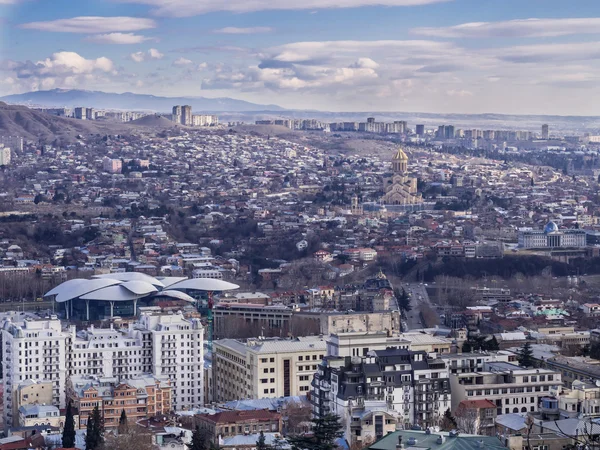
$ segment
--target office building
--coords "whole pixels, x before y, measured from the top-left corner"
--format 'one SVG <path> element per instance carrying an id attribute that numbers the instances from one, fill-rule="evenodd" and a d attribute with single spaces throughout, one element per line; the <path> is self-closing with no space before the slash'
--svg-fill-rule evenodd
<path id="1" fill-rule="evenodd" d="M 525 369 L 517 365 L 505 362 L 486 362 L 482 372 L 464 373 L 459 373 L 450 377 L 453 405 L 452 409 L 454 412 L 462 400 L 490 400 L 497 406 L 497 414 L 538 412 L 541 398 L 556 393 L 562 385 L 562 376 L 560 372 L 547 369 Z"/>
<path id="2" fill-rule="evenodd" d="M 450 390 L 449 373 L 443 361 L 429 358 L 426 352 L 389 348 L 391 349 L 372 351 L 365 356 L 345 357 L 327 357 L 319 367 L 314 377 L 313 388 L 310 398 L 315 416 L 322 417 L 330 413 L 338 415 L 345 427 L 345 437 L 351 445 L 358 443 L 379 439 L 398 428 L 408 429 L 415 425 L 423 427 L 435 426 L 450 407 L 452 402 Z"/>
<path id="3" fill-rule="evenodd" d="M 549 222 L 542 231 L 536 230 L 520 230 L 518 234 L 518 239 L 519 247 L 524 248 L 575 248 L 586 247 L 587 243 L 587 238 L 586 231 L 578 229 L 559 230 L 558 226 L 553 222 Z"/>
<path id="4" fill-rule="evenodd" d="M 425 125 L 421 124 L 417 124 L 416 127 L 416 135 L 422 137 L 425 135 Z"/>
<path id="5" fill-rule="evenodd" d="M 325 354 L 326 342 L 317 336 L 291 339 L 268 338 L 243 341 L 228 339 L 213 341 L 213 378 L 215 401 L 220 402 L 238 399 L 254 399 L 305 395 L 309 392 L 312 378 Z"/>
<path id="6" fill-rule="evenodd" d="M 545 125 L 542 125 L 542 135 L 541 133 L 542 139 L 547 140 L 549 139 L 549 127 L 547 124 L 543 124 Z"/>
<path id="7" fill-rule="evenodd" d="M 115 174 L 113 173 L 121 173 L 122 169 L 122 161 L 119 159 L 113 159 L 106 157 L 103 160 L 103 171 Z"/>
<path id="8" fill-rule="evenodd" d="M 82 120 L 86 120 L 87 118 L 87 108 L 83 107 L 77 107 L 75 108 L 74 109 L 74 118 L 77 119 Z"/>

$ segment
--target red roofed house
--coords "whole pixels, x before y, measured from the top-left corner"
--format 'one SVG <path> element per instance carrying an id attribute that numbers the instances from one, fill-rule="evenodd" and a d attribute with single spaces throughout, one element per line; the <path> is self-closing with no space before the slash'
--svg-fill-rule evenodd
<path id="1" fill-rule="evenodd" d="M 495 423 L 497 415 L 497 405 L 490 400 L 484 399 L 478 400 L 462 400 L 454 413 L 457 424 L 458 431 L 468 434 L 475 434 L 489 436 L 495 436 Z"/>
<path id="2" fill-rule="evenodd" d="M 194 417 L 194 425 L 204 430 L 206 430 L 212 442 L 218 442 L 219 437 L 225 437 L 260 433 L 262 431 L 265 433 L 277 433 L 281 432 L 282 421 L 280 413 L 267 410 L 244 410 L 240 411 L 224 411 L 214 414 L 196 414 Z"/>

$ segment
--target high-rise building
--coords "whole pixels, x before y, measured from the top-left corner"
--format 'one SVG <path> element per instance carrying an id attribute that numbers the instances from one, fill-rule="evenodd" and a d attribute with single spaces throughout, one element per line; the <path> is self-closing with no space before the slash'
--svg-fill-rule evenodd
<path id="1" fill-rule="evenodd" d="M 424 136 L 425 132 L 425 125 L 423 124 L 417 124 L 416 127 L 416 132 L 417 136 L 421 136 L 420 137 Z"/>
<path id="2" fill-rule="evenodd" d="M 182 121 L 182 107 L 178 105 L 172 108 L 172 121 L 177 123 L 181 123 Z"/>
<path id="3" fill-rule="evenodd" d="M 11 161 L 11 150 L 9 147 L 5 147 L 4 144 L 0 144 L 0 166 L 6 166 L 10 165 Z"/>
<path id="4" fill-rule="evenodd" d="M 63 331 L 62 323 L 56 316 L 41 320 L 25 320 L 17 323 L 8 318 L 1 325 L 2 332 L 4 388 L 4 424 L 9 427 L 14 424 L 13 399 L 21 384 L 41 381 L 52 383 L 52 405 L 65 408 L 66 380 L 72 376 L 88 376 L 111 377 L 124 382 L 147 374 L 170 382 L 172 395 L 172 410 L 188 410 L 204 405 L 204 372 L 203 327 L 198 319 L 186 320 L 181 313 L 171 314 L 143 312 L 136 323 L 124 330 L 90 328 L 79 332 L 73 326 Z"/>
<path id="5" fill-rule="evenodd" d="M 192 118 L 192 107 L 188 105 L 185 105 L 181 107 L 182 114 L 181 121 L 182 124 L 187 126 L 191 126 L 193 125 Z"/>
<path id="6" fill-rule="evenodd" d="M 545 125 L 542 125 L 542 139 L 547 140 L 549 139 L 549 127 L 547 124 L 543 124 Z"/>
<path id="7" fill-rule="evenodd" d="M 83 107 L 77 107 L 75 108 L 74 109 L 74 118 L 77 119 L 82 120 L 86 120 L 87 116 L 87 108 Z"/>
<path id="8" fill-rule="evenodd" d="M 86 120 L 95 120 L 96 116 L 95 110 L 92 108 L 85 108 Z"/>

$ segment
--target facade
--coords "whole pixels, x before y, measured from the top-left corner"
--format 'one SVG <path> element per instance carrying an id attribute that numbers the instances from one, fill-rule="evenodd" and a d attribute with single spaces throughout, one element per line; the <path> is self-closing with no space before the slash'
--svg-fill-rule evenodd
<path id="1" fill-rule="evenodd" d="M 19 412 L 21 407 L 25 407 L 37 405 L 53 405 L 53 383 L 50 381 L 40 381 L 28 380 L 21 383 L 13 390 L 12 407 L 12 414 L 13 424 L 21 414 Z"/>
<path id="2" fill-rule="evenodd" d="M 542 134 L 541 132 L 542 139 L 547 140 L 549 139 L 549 127 L 547 124 L 543 124 L 542 127 Z"/>
<path id="3" fill-rule="evenodd" d="M 194 425 L 202 430 L 205 430 L 212 442 L 217 442 L 221 439 L 236 436 L 260 433 L 276 433 L 281 432 L 282 424 L 282 418 L 280 413 L 274 411 L 264 410 L 244 410 L 240 411 L 222 411 L 215 414 L 196 414 L 194 417 Z"/>
<path id="4" fill-rule="evenodd" d="M 557 225 L 553 222 L 549 222 L 542 231 L 526 230 L 519 231 L 518 236 L 518 241 L 519 247 L 524 248 L 579 248 L 586 247 L 587 243 L 587 238 L 586 231 L 577 229 L 559 230 Z"/>
<path id="5" fill-rule="evenodd" d="M 458 431 L 468 434 L 490 436 L 495 436 L 496 432 L 496 423 L 497 411 L 496 404 L 488 400 L 464 400 L 459 403 L 457 410 L 453 413 L 457 424 Z"/>
<path id="6" fill-rule="evenodd" d="M 428 427 L 437 425 L 442 416 L 451 405 L 449 373 L 444 363 L 439 360 L 429 358 L 425 352 L 400 349 L 389 349 L 377 351 L 371 351 L 368 355 L 359 357 L 327 357 L 320 366 L 314 377 L 310 400 L 313 405 L 313 412 L 318 418 L 330 413 L 339 415 L 345 425 L 345 437 L 351 445 L 357 442 L 368 442 L 379 439 L 398 428 L 410 429 L 413 425 Z"/>
<path id="7" fill-rule="evenodd" d="M 285 339 L 271 338 L 249 340 L 245 342 L 231 339 L 213 341 L 213 367 L 214 400 L 220 402 L 238 399 L 254 399 L 305 395 L 309 392 L 312 378 L 325 354 L 326 344 L 321 337 L 305 337 L 307 338 Z"/>
<path id="8" fill-rule="evenodd" d="M 188 126 L 192 126 L 192 107 L 188 105 L 184 105 L 181 109 L 182 113 L 181 122 L 184 125 Z"/>
<path id="9" fill-rule="evenodd" d="M 195 126 L 201 126 L 199 127 L 208 126 L 215 126 L 219 124 L 218 116 L 214 115 L 193 115 L 192 118 L 192 125 Z"/>
<path id="10" fill-rule="evenodd" d="M 256 304 L 244 304 L 228 303 L 226 304 L 217 304 L 213 309 L 213 331 L 215 339 L 220 339 L 226 336 L 226 332 L 227 328 L 242 320 L 247 324 L 255 326 L 259 328 L 270 329 L 288 329 L 293 313 L 291 309 L 284 306 L 276 305 L 271 305 L 265 306 Z"/>
<path id="11" fill-rule="evenodd" d="M 507 351 L 500 351 L 496 352 L 467 353 L 455 354 L 443 354 L 439 356 L 444 362 L 452 375 L 466 373 L 483 372 L 486 363 L 495 362 L 513 362 L 516 358 L 513 352 Z"/>
<path id="12" fill-rule="evenodd" d="M 417 179 L 408 176 L 408 156 L 400 147 L 392 161 L 392 174 L 384 176 L 384 195 L 380 202 L 386 205 L 412 205 L 422 203 L 422 196 L 417 191 Z"/>
<path id="13" fill-rule="evenodd" d="M 560 418 L 581 418 L 583 417 L 596 418 L 600 417 L 600 388 L 597 384 L 586 381 L 574 381 L 570 389 L 564 388 L 557 397 L 558 400 L 557 405 Z"/>
<path id="14" fill-rule="evenodd" d="M 464 400 L 490 400 L 496 405 L 498 414 L 535 412 L 539 410 L 540 399 L 559 389 L 562 384 L 562 378 L 561 373 L 545 369 L 524 369 L 517 365 L 504 362 L 490 362 L 484 364 L 483 372 L 455 374 L 451 376 L 453 406 L 452 410 L 456 410 L 460 402 Z"/>
<path id="15" fill-rule="evenodd" d="M 370 312 L 349 312 L 345 313 L 337 312 L 295 312 L 294 317 L 313 320 L 319 322 L 319 333 L 323 335 L 351 332 L 367 333 L 382 332 L 398 332 L 400 329 L 400 315 L 398 311 L 391 311 Z"/>
<path id="16" fill-rule="evenodd" d="M 104 158 L 103 161 L 103 170 L 110 173 L 121 173 L 122 169 L 122 162 L 120 159 L 116 159 Z"/>
<path id="17" fill-rule="evenodd" d="M 172 409 L 171 385 L 167 378 L 160 379 L 147 375 L 119 381 L 119 378 L 74 376 L 69 379 L 67 390 L 67 395 L 73 405 L 79 412 L 79 421 L 76 425 L 80 428 L 86 428 L 88 417 L 97 405 L 103 417 L 105 427 L 110 428 L 118 426 L 121 413 L 125 410 L 128 420 L 132 423 L 145 418 L 153 417 L 159 414 L 169 414 Z"/>
<path id="18" fill-rule="evenodd" d="M 60 428 L 64 426 L 65 417 L 61 415 L 59 410 L 56 406 L 46 405 L 28 405 L 19 407 L 19 425 L 22 427 L 34 427 L 44 425 Z"/>
<path id="19" fill-rule="evenodd" d="M 172 108 L 172 121 L 176 123 L 182 123 L 182 116 L 183 118 L 182 111 L 182 107 L 178 105 Z"/>

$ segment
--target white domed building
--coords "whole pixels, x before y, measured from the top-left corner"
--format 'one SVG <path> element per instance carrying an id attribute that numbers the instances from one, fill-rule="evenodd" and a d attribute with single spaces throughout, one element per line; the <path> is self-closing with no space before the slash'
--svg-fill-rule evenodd
<path id="1" fill-rule="evenodd" d="M 529 249 L 544 249 L 567 248 L 579 248 L 586 247 L 587 235 L 585 230 L 577 229 L 567 229 L 561 230 L 555 222 L 551 221 L 544 226 L 543 230 L 520 230 L 518 234 L 518 244 L 520 248 Z"/>
<path id="2" fill-rule="evenodd" d="M 172 299 L 195 304 L 201 293 L 218 293 L 238 289 L 238 285 L 217 279 L 199 278 L 190 279 L 183 277 L 153 277 L 142 273 L 132 272 L 96 275 L 89 279 L 72 279 L 65 282 L 46 293 L 44 297 L 53 298 L 59 305 L 63 305 L 66 319 L 97 320 L 119 316 L 135 316 L 139 306 L 147 306 L 160 299 Z"/>

